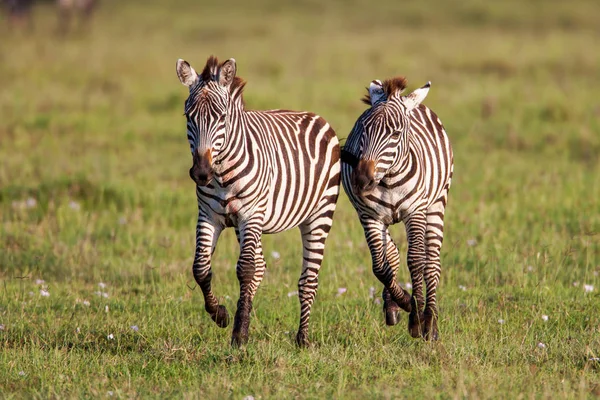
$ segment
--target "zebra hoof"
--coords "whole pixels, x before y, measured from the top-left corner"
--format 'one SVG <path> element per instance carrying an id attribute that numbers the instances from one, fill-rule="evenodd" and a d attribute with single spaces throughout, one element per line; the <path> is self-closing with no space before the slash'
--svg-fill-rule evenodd
<path id="1" fill-rule="evenodd" d="M 389 308 L 385 310 L 385 314 L 386 324 L 388 326 L 393 326 L 399 323 L 399 313 L 398 309 L 391 309 Z"/>
<path id="2" fill-rule="evenodd" d="M 221 328 L 224 328 L 228 326 L 229 322 L 229 315 L 225 306 L 221 305 L 219 305 L 216 313 L 211 315 L 211 317 L 216 324 Z"/>
<path id="3" fill-rule="evenodd" d="M 296 343 L 298 347 L 302 348 L 306 348 L 310 346 L 310 342 L 306 334 L 302 333 L 299 332 L 296 337 Z"/>
<path id="4" fill-rule="evenodd" d="M 438 341 L 439 337 L 437 326 L 437 318 L 432 315 L 425 313 L 425 317 L 423 327 L 423 332 L 422 336 L 425 341 Z"/>
<path id="5" fill-rule="evenodd" d="M 409 323 L 408 328 L 410 335 L 414 338 L 418 338 L 422 337 L 423 328 L 424 322 L 424 314 L 415 312 L 416 311 L 411 311 L 409 318 Z"/>
<path id="6" fill-rule="evenodd" d="M 247 334 L 245 335 L 240 332 L 234 332 L 232 336 L 231 345 L 233 347 L 239 348 L 248 343 L 248 336 Z"/>
<path id="7" fill-rule="evenodd" d="M 386 325 L 391 326 L 396 325 L 399 321 L 399 312 L 400 308 L 398 304 L 393 300 L 389 290 L 385 287 L 382 293 L 383 305 L 383 310 L 385 315 Z M 410 298 L 409 303 L 410 305 Z"/>

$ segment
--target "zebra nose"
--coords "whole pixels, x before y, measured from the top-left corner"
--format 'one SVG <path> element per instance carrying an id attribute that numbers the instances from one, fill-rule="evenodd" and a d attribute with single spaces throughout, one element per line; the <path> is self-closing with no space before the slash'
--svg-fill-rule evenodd
<path id="1" fill-rule="evenodd" d="M 195 165 L 191 167 L 189 173 L 192 180 L 199 186 L 205 186 L 209 184 L 212 179 L 212 170 L 206 170 L 199 168 Z"/>
<path id="2" fill-rule="evenodd" d="M 370 160 L 360 160 L 354 172 L 354 183 L 357 190 L 361 192 L 370 190 L 374 188 L 375 184 L 375 179 L 374 175 L 375 169 L 375 163 Z"/>
<path id="3" fill-rule="evenodd" d="M 213 177 L 213 169 L 211 163 L 212 158 L 209 150 L 202 156 L 200 156 L 199 151 L 195 153 L 192 166 L 189 171 L 189 174 L 192 180 L 199 186 L 205 186 L 209 184 Z"/>
<path id="4" fill-rule="evenodd" d="M 357 187 L 362 191 L 366 191 L 364 190 L 371 189 L 374 185 L 374 178 L 366 175 L 357 175 L 356 181 Z"/>

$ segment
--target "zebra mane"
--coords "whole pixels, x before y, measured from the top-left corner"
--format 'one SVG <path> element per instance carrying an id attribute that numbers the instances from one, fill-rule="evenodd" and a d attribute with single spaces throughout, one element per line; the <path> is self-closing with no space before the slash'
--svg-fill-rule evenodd
<path id="1" fill-rule="evenodd" d="M 202 81 L 205 82 L 213 81 L 218 82 L 219 72 L 221 68 L 224 63 L 220 63 L 217 57 L 211 55 L 207 60 L 206 64 L 200 76 Z M 235 75 L 234 79 L 229 88 L 232 99 L 240 99 L 243 103 L 243 90 L 246 84 L 245 80 Z"/>
<path id="2" fill-rule="evenodd" d="M 387 99 L 397 94 L 400 94 L 407 86 L 407 81 L 405 77 L 400 76 L 385 80 L 382 84 L 382 88 Z M 364 103 L 370 106 L 372 105 L 369 90 L 367 87 L 367 94 L 360 100 Z"/>

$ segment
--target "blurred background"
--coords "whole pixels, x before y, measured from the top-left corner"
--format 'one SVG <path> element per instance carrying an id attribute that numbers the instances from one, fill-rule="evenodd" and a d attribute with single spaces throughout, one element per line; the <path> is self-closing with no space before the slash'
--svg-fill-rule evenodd
<path id="1" fill-rule="evenodd" d="M 238 75 L 246 79 L 245 99 L 248 109 L 282 108 L 313 111 L 329 120 L 342 142 L 365 107 L 360 101 L 370 80 L 406 75 L 411 90 L 433 81 L 426 103 L 442 119 L 454 148 L 455 170 L 447 208 L 440 291 L 441 333 L 447 346 L 440 380 L 431 351 L 407 337 L 404 326 L 385 330 L 376 300 L 382 290 L 371 271 L 370 258 L 359 222 L 345 195 L 341 193 L 322 271 L 318 298 L 313 311 L 313 331 L 322 351 L 302 355 L 325 366 L 341 354 L 325 352 L 366 337 L 365 353 L 348 354 L 347 380 L 338 379 L 338 367 L 321 370 L 323 388 L 331 382 L 387 393 L 390 387 L 401 387 L 423 371 L 433 371 L 435 384 L 469 381 L 476 398 L 510 389 L 518 379 L 523 392 L 564 390 L 564 370 L 572 387 L 587 393 L 583 381 L 600 383 L 583 361 L 600 355 L 598 295 L 600 287 L 600 3 L 596 0 L 415 1 L 299 0 L 294 1 L 98 0 L 31 1 L 0 0 L 0 281 L 0 324 L 13 334 L 1 340 L 8 361 L 0 366 L 1 377 L 16 391 L 35 384 L 17 376 L 21 356 L 33 366 L 24 373 L 53 384 L 59 394 L 73 377 L 74 359 L 81 354 L 82 384 L 95 388 L 126 383 L 119 352 L 106 339 L 110 326 L 127 356 L 145 366 L 148 359 L 158 359 L 156 367 L 132 372 L 134 381 L 165 382 L 172 366 L 188 371 L 181 379 L 194 386 L 200 367 L 200 382 L 218 382 L 214 393 L 241 379 L 248 388 L 259 381 L 246 364 L 228 364 L 228 330 L 218 330 L 204 311 L 191 274 L 197 208 L 194 187 L 187 173 L 191 163 L 182 106 L 188 94 L 177 78 L 174 63 L 181 57 L 200 71 L 209 55 L 237 59 Z M 291 346 L 299 308 L 294 293 L 300 271 L 301 245 L 297 231 L 263 238 L 269 270 L 256 299 L 251 338 L 263 346 Z M 238 290 L 235 268 L 238 246 L 230 229 L 222 236 L 213 262 L 216 295 L 233 312 Z M 288 382 L 276 377 L 269 381 L 283 385 L 283 393 L 301 393 L 294 363 L 281 356 Z M 549 383 L 529 385 L 530 362 L 537 364 Z M 402 225 L 392 231 L 402 253 L 407 249 Z M 61 346 L 84 350 L 64 357 L 46 350 Z M 386 364 L 389 350 L 407 367 L 399 375 L 396 364 Z M 87 348 L 105 352 L 91 365 Z M 466 376 L 454 367 L 475 359 Z M 387 366 L 388 376 L 371 371 L 373 365 Z M 131 336 L 130 325 L 138 327 L 144 336 Z M 398 279 L 410 281 L 403 263 Z M 209 374 L 223 367 L 224 378 Z"/>

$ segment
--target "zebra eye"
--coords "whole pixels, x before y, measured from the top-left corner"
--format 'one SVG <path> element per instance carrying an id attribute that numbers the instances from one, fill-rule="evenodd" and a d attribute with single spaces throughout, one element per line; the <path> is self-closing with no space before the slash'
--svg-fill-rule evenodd
<path id="1" fill-rule="evenodd" d="M 399 131 L 394 131 L 391 136 L 394 139 L 398 139 L 400 136 L 401 132 Z"/>

